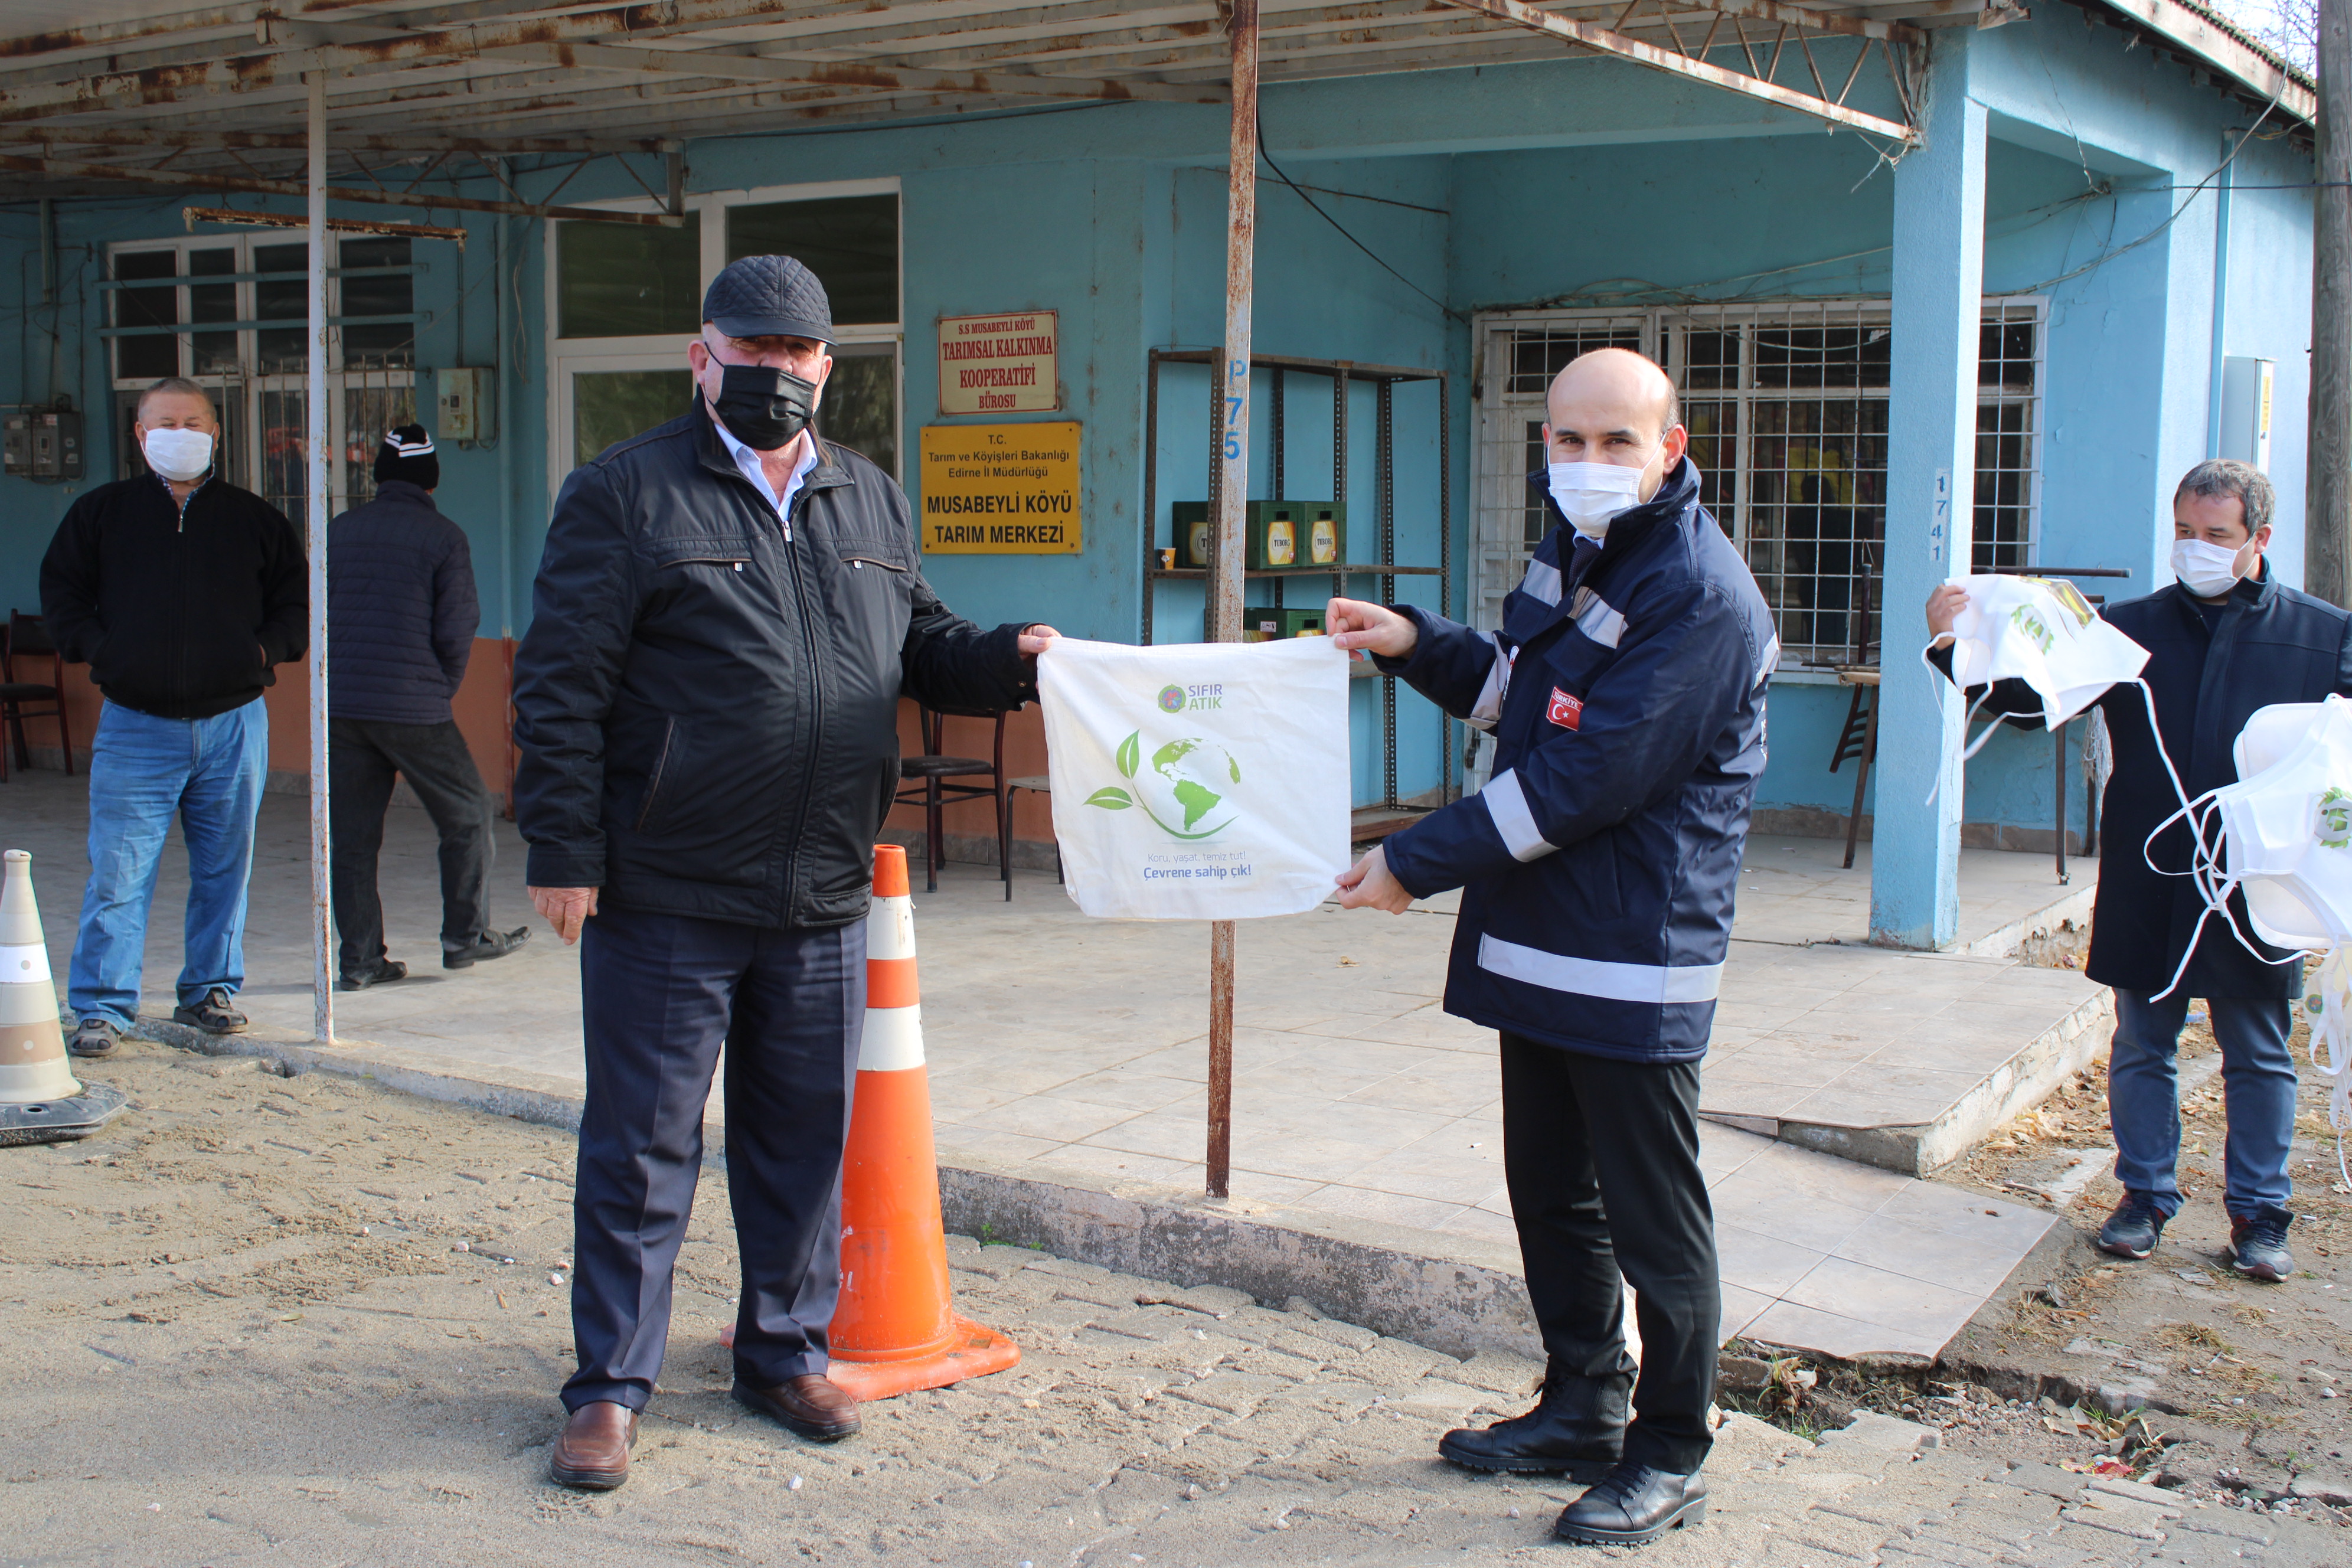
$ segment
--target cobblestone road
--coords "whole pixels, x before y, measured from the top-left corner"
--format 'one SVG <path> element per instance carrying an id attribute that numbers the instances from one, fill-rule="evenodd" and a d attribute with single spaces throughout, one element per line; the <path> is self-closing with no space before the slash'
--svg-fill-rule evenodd
<path id="1" fill-rule="evenodd" d="M 89 1145 L 0 1151 L 0 1306 L 15 1375 L 0 1448 L 0 1563 L 122 1565 L 950 1563 L 974 1568 L 1346 1563 L 1401 1565 L 1635 1557 L 1658 1568 L 1825 1568 L 1852 1563 L 2242 1563 L 2302 1568 L 2347 1563 L 2341 1531 L 2215 1508 L 1945 1451 L 1916 1452 L 1925 1429 L 1873 1416 L 1816 1446 L 1742 1415 L 1727 1417 L 1710 1472 L 1716 1504 L 1705 1523 L 1634 1552 L 1555 1545 L 1547 1532 L 1570 1490 L 1538 1479 L 1473 1477 L 1435 1461 L 1433 1442 L 1448 1426 L 1523 1407 L 1536 1365 L 1493 1353 L 1465 1361 L 1223 1290 L 1182 1290 L 1017 1248 L 950 1241 L 961 1308 L 1023 1343 L 1019 1368 L 965 1386 L 871 1405 L 860 1438 L 813 1447 L 732 1405 L 716 1332 L 734 1288 L 723 1176 L 707 1179 L 682 1264 L 672 1352 L 623 1491 L 583 1496 L 544 1481 L 570 1336 L 556 1273 L 569 1242 L 566 1136 L 318 1075 L 294 1079 L 142 1046 L 106 1071 L 135 1094 L 127 1121 Z"/>

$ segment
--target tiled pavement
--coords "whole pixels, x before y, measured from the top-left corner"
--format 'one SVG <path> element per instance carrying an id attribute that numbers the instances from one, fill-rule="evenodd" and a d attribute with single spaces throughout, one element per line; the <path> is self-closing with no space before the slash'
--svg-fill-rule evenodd
<path id="1" fill-rule="evenodd" d="M 955 865 L 936 894 L 917 893 L 933 1094 L 942 1158 L 1027 1163 L 1064 1179 L 1200 1189 L 1205 1068 L 1205 933 L 1197 926 L 1088 921 L 1044 874 L 1018 873 L 1012 902 L 983 869 Z M 1456 1237 L 1510 1246 L 1493 1037 L 1439 1009 L 1452 898 L 1397 918 L 1334 910 L 1240 927 L 1234 1199 L 1411 1229 L 1423 1247 Z M 1841 872 L 1834 842 L 1759 838 L 1752 843 L 1706 1093 L 1708 1110 L 1769 1131 L 1811 1125 L 1900 1126 L 1985 1087 L 2022 1046 L 2096 1012 L 2102 994 L 2074 974 L 1992 958 L 1897 953 L 1866 947 L 1867 859 Z M 1934 1352 L 2047 1228 L 2039 1214 L 1719 1125 L 1707 1128 L 1705 1155 L 1722 1226 L 1727 1330 L 1824 1350 Z M 576 956 L 541 931 L 516 957 L 452 975 L 432 965 L 437 912 L 432 833 L 421 811 L 393 812 L 383 870 L 394 952 L 419 972 L 409 983 L 337 998 L 340 1035 L 448 1058 L 452 1070 L 580 1079 Z M 303 803 L 276 795 L 266 801 L 248 940 L 247 1009 L 262 1026 L 307 1033 L 310 1014 Z M 79 782 L 36 773 L 0 793 L 7 841 L 34 850 L 53 952 L 61 978 L 85 866 Z M 1973 851 L 1964 860 L 1969 938 L 2013 928 L 2064 893 L 2042 858 Z M 168 852 L 149 948 L 148 1011 L 168 1015 L 185 863 Z M 527 921 L 520 846 L 503 825 L 495 895 L 501 922 Z"/>

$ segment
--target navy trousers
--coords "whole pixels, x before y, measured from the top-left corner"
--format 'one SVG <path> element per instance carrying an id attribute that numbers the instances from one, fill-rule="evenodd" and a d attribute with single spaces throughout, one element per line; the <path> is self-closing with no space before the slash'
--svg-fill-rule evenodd
<path id="1" fill-rule="evenodd" d="M 584 926 L 581 957 L 587 1086 L 577 1164 L 572 1307 L 578 1369 L 562 1392 L 568 1409 L 604 1400 L 643 1410 L 661 1370 L 671 1306 L 673 1268 L 689 1218 L 702 1157 L 702 1117 L 723 1043 L 729 1180 L 742 1275 L 733 1358 L 737 1379 L 763 1388 L 829 1367 L 825 1339 L 839 1289 L 840 1176 L 866 1005 L 865 923 L 816 931 L 776 930 L 607 906 Z"/>

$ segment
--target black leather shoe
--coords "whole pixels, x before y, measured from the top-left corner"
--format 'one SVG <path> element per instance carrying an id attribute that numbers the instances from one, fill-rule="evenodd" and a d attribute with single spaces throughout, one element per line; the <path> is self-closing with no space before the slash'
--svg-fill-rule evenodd
<path id="1" fill-rule="evenodd" d="M 395 982 L 406 977 L 408 971 L 404 962 L 379 959 L 360 969 L 344 972 L 337 982 L 337 991 L 348 993 L 360 991 L 379 984 Z"/>
<path id="2" fill-rule="evenodd" d="M 466 946 L 444 949 L 443 964 L 444 970 L 457 970 L 471 966 L 478 962 L 493 960 L 506 956 L 529 941 L 531 928 L 526 926 L 505 932 L 491 931 L 484 934 L 475 942 Z"/>
<path id="3" fill-rule="evenodd" d="M 1482 1429 L 1460 1429 L 1447 1433 L 1438 1444 L 1442 1458 L 1472 1469 L 1521 1473 L 1561 1473 L 1586 1484 L 1601 1479 L 1621 1458 L 1633 1378 L 1627 1374 L 1605 1378 L 1566 1376 L 1548 1381 L 1536 1410 Z"/>
<path id="4" fill-rule="evenodd" d="M 1633 1462 L 1621 1463 L 1562 1513 L 1553 1530 L 1559 1539 L 1594 1544 L 1638 1545 L 1654 1542 L 1674 1527 L 1697 1523 L 1704 1518 L 1707 1491 L 1699 1474 L 1674 1474 Z"/>

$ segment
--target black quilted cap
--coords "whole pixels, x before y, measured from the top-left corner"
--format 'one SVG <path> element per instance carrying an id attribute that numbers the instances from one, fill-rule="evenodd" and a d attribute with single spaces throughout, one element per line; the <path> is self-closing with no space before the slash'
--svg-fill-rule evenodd
<path id="1" fill-rule="evenodd" d="M 835 339 L 828 299 L 821 283 L 806 267 L 790 256 L 768 255 L 740 258 L 725 268 L 711 283 L 703 301 L 702 319 L 730 337 L 796 336 L 831 344 Z"/>

